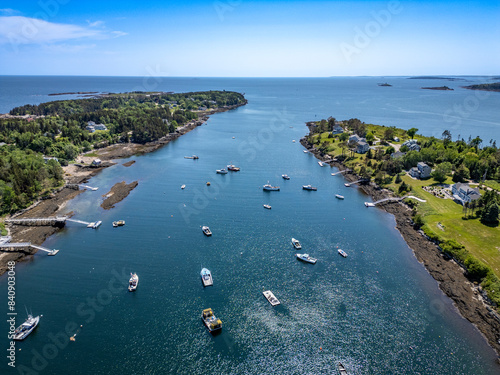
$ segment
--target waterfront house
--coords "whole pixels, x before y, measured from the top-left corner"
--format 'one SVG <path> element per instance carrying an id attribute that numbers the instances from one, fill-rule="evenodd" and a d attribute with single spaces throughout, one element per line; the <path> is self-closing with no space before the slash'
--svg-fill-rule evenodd
<path id="1" fill-rule="evenodd" d="M 413 139 L 412 139 L 403 143 L 402 146 L 404 146 L 408 147 L 409 150 L 414 151 L 420 151 L 420 147 L 417 143 L 417 140 Z"/>
<path id="2" fill-rule="evenodd" d="M 461 203 L 463 206 L 466 202 L 469 203 L 475 200 L 480 199 L 481 195 L 478 189 L 470 187 L 467 183 L 457 183 L 452 186 L 452 192 L 454 199 Z"/>
<path id="3" fill-rule="evenodd" d="M 370 148 L 367 142 L 363 141 L 361 141 L 357 143 L 356 149 L 356 153 L 358 153 L 362 154 L 366 153 L 369 149 Z"/>
<path id="4" fill-rule="evenodd" d="M 425 163 L 421 162 L 419 162 L 416 167 L 411 168 L 409 171 L 410 176 L 414 177 L 415 178 L 422 179 L 429 178 L 432 170 L 432 168 Z"/>
<path id="5" fill-rule="evenodd" d="M 344 132 L 344 129 L 339 124 L 335 124 L 335 125 L 332 130 L 332 135 L 340 134 Z"/>
<path id="6" fill-rule="evenodd" d="M 354 134 L 350 136 L 348 142 L 349 145 L 356 145 L 360 142 L 362 141 L 366 142 L 366 139 L 361 137 L 356 134 Z"/>

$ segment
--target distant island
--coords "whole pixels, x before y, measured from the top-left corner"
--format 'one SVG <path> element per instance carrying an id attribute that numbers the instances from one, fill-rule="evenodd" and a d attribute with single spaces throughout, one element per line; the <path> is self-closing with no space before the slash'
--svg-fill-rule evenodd
<path id="1" fill-rule="evenodd" d="M 392 87 L 392 85 L 387 83 L 379 83 L 378 86 L 387 87 Z"/>
<path id="2" fill-rule="evenodd" d="M 418 79 L 437 80 L 449 80 L 449 81 L 464 80 L 461 78 L 441 77 L 439 76 L 416 76 L 414 77 L 410 77 L 407 79 Z"/>
<path id="3" fill-rule="evenodd" d="M 496 83 L 482 84 L 478 84 L 466 86 L 463 86 L 463 88 L 474 90 L 490 91 L 499 92 L 500 92 L 500 82 L 494 82 Z"/>
<path id="4" fill-rule="evenodd" d="M 68 92 L 64 93 L 53 93 L 47 95 L 49 96 L 65 95 L 86 94 L 96 94 L 99 92 Z"/>
<path id="5" fill-rule="evenodd" d="M 448 90 L 452 91 L 455 89 L 450 88 L 447 86 L 442 86 L 440 87 L 422 87 L 421 89 L 438 90 L 446 90 L 444 91 Z"/>

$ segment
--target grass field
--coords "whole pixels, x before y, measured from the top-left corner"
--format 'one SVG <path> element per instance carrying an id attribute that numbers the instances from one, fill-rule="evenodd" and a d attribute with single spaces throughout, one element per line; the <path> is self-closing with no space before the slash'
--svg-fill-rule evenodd
<path id="1" fill-rule="evenodd" d="M 421 186 L 428 186 L 435 183 L 434 179 L 426 180 L 415 180 L 408 176 L 402 176 L 404 182 L 412 187 L 412 194 L 426 200 L 426 203 L 419 203 L 418 207 L 418 211 L 423 217 L 426 226 L 444 240 L 454 239 L 466 247 L 467 250 L 478 259 L 489 265 L 496 275 L 500 277 L 500 227 L 490 227 L 483 224 L 477 218 L 464 220 L 463 207 L 452 200 L 439 198 L 430 193 L 423 190 Z M 446 183 L 453 183 L 450 178 Z"/>

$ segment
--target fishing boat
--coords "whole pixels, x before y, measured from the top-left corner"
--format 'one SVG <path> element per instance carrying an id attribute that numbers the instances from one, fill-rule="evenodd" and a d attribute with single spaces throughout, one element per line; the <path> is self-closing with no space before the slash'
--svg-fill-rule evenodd
<path id="1" fill-rule="evenodd" d="M 282 174 L 282 178 L 286 180 L 290 180 L 290 177 L 286 174 Z"/>
<path id="2" fill-rule="evenodd" d="M 317 187 L 313 187 L 312 185 L 304 185 L 301 187 L 305 190 L 316 191 L 317 189 Z"/>
<path id="3" fill-rule="evenodd" d="M 203 285 L 204 286 L 212 286 L 213 284 L 213 279 L 211 273 L 207 268 L 203 268 L 200 274 Z"/>
<path id="4" fill-rule="evenodd" d="M 186 185 L 184 183 L 181 187 L 181 189 L 185 189 Z"/>
<path id="5" fill-rule="evenodd" d="M 211 333 L 222 329 L 222 323 L 220 319 L 216 318 L 211 308 L 203 309 L 201 317 L 205 325 Z"/>
<path id="6" fill-rule="evenodd" d="M 205 235 L 207 236 L 211 236 L 212 234 L 212 233 L 209 227 L 207 226 L 202 226 L 202 230 Z"/>
<path id="7" fill-rule="evenodd" d="M 268 301 L 272 306 L 275 306 L 280 304 L 280 302 L 270 290 L 266 290 L 268 291 L 264 291 L 263 294 Z"/>
<path id="8" fill-rule="evenodd" d="M 131 291 L 135 291 L 137 288 L 139 279 L 137 274 L 135 273 L 131 273 L 131 278 L 130 276 L 128 290 Z"/>
<path id="9" fill-rule="evenodd" d="M 229 165 L 227 165 L 227 169 L 228 171 L 232 171 L 237 172 L 235 171 L 240 171 L 240 168 L 235 166 L 236 165 L 231 164 Z"/>
<path id="10" fill-rule="evenodd" d="M 267 184 L 263 185 L 263 190 L 268 191 L 279 191 L 280 189 L 280 187 L 278 186 L 273 186 L 268 182 Z"/>
<path id="11" fill-rule="evenodd" d="M 340 362 L 338 364 L 338 370 L 340 375 L 346 375 L 348 374 L 345 366 Z"/>
<path id="12" fill-rule="evenodd" d="M 338 249 L 338 253 L 345 258 L 347 257 L 347 253 L 341 249 Z"/>
<path id="13" fill-rule="evenodd" d="M 313 258 L 308 254 L 295 254 L 297 258 L 298 259 L 308 263 L 315 264 L 317 261 L 317 259 Z"/>
<path id="14" fill-rule="evenodd" d="M 335 197 L 339 199 L 342 199 L 343 201 L 344 198 L 345 197 L 339 194 L 336 194 Z"/>
<path id="15" fill-rule="evenodd" d="M 265 204 L 262 206 L 267 209 L 271 209 L 272 208 L 271 205 Z"/>
<path id="16" fill-rule="evenodd" d="M 226 174 L 229 172 L 224 168 L 216 170 L 216 173 L 219 174 Z"/>
<path id="17" fill-rule="evenodd" d="M 35 329 L 39 322 L 40 318 L 40 316 L 33 317 L 32 314 L 28 314 L 28 319 L 24 322 L 18 327 L 15 330 L 12 338 L 17 341 L 19 341 L 23 340 Z"/>
<path id="18" fill-rule="evenodd" d="M 119 221 L 115 221 L 111 224 L 113 224 L 113 227 L 117 227 L 126 225 L 125 224 L 125 221 L 123 220 L 117 220 Z"/>
<path id="19" fill-rule="evenodd" d="M 293 245 L 295 248 L 300 250 L 301 249 L 301 245 L 299 241 L 297 239 L 293 238 L 292 237 L 291 241 Z"/>

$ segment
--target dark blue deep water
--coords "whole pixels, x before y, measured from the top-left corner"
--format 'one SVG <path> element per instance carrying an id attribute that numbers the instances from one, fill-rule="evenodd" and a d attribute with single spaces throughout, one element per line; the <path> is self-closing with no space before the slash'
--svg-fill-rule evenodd
<path id="1" fill-rule="evenodd" d="M 364 207 L 365 196 L 355 188 L 345 188 L 342 176 L 330 176 L 335 169 L 319 167 L 313 156 L 305 153 L 298 140 L 308 132 L 303 122 L 330 116 L 340 119 L 357 117 L 366 122 L 418 128 L 422 134 L 439 136 L 447 128 L 455 137 L 481 136 L 485 142 L 500 135 L 497 92 L 477 99 L 474 92 L 461 89 L 462 81 L 420 81 L 401 78 L 239 79 L 164 78 L 144 84 L 144 78 L 94 77 L 0 77 L 1 113 L 15 106 L 49 100 L 48 93 L 75 91 L 123 92 L 140 89 L 172 91 L 223 89 L 244 92 L 250 103 L 242 108 L 212 116 L 208 122 L 153 153 L 122 160 L 88 181 L 100 190 L 84 192 L 66 206 L 75 219 L 104 222 L 96 231 L 72 222 L 44 244 L 61 252 L 53 258 L 39 252 L 32 261 L 16 265 L 16 299 L 19 324 L 24 318 L 24 306 L 43 316 L 39 326 L 24 342 L 16 344 L 16 369 L 8 368 L 5 354 L 0 364 L 1 374 L 335 374 L 338 360 L 345 364 L 350 374 L 498 374 L 495 354 L 477 330 L 462 318 L 415 257 L 395 228 L 394 218 L 381 210 Z M 127 198 L 107 212 L 100 207 L 104 195 L 119 181 L 140 182 Z M 221 334 L 212 337 L 200 320 L 201 309 L 211 307 L 224 324 Z M 0 301 L 3 313 L 1 349 L 7 353 L 7 278 L 0 278 Z M 467 117 L 454 117 L 461 124 L 447 122 L 446 112 L 475 98 L 479 104 Z M 319 259 L 315 266 L 296 261 L 290 237 L 300 239 L 304 251 Z M 199 275 L 202 266 L 212 270 L 215 286 L 203 289 Z M 137 272 L 140 278 L 138 290 L 132 294 L 125 289 L 130 272 Z M 242 171 L 219 176 L 214 171 L 233 162 Z M 273 308 L 261 293 L 270 288 L 282 304 Z M 420 86 L 454 86 L 456 91 L 425 91 Z M 280 192 L 263 192 L 262 185 L 268 182 L 282 186 Z M 202 234 L 201 225 L 209 225 L 214 235 L 209 238 Z M 300 189 L 304 183 L 319 187 L 316 193 Z M 113 229 L 111 222 L 122 218 L 126 226 Z M 68 332 L 79 329 L 75 342 L 68 341 Z M 337 254 L 338 247 L 350 255 L 344 259 Z M 377 82 L 390 82 L 394 87 L 378 87 Z M 131 167 L 121 165 L 128 160 L 136 160 Z M 281 179 L 283 172 L 292 177 L 288 182 Z M 334 199 L 337 192 L 345 196 L 345 200 Z M 183 159 L 197 153 L 199 160 Z M 265 202 L 273 206 L 269 211 L 262 207 Z"/>

